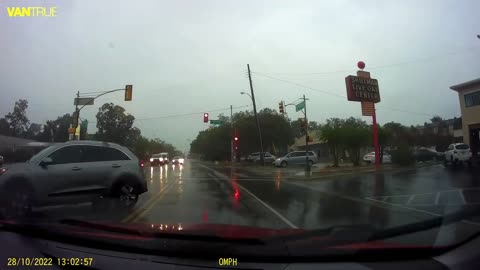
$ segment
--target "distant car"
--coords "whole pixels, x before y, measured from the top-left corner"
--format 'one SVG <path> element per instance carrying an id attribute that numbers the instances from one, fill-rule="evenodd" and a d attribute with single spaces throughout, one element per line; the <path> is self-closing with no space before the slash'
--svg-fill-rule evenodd
<path id="1" fill-rule="evenodd" d="M 292 165 L 305 164 L 307 161 L 306 152 L 304 151 L 296 151 L 289 153 L 283 157 L 279 158 L 276 159 L 274 163 L 275 166 L 287 167 L 288 165 Z M 309 150 L 308 155 L 308 164 L 311 166 L 316 163 L 317 163 L 318 159 L 315 153 Z"/>
<path id="2" fill-rule="evenodd" d="M 0 165 L 3 165 L 4 161 L 4 157 L 0 155 Z"/>
<path id="3" fill-rule="evenodd" d="M 375 163 L 375 152 L 371 152 L 363 156 L 363 161 L 369 164 L 371 163 Z M 391 163 L 392 161 L 391 155 L 387 154 L 383 154 L 383 157 L 382 162 L 385 163 Z"/>
<path id="4" fill-rule="evenodd" d="M 139 160 L 128 148 L 112 143 L 93 141 L 71 141 L 51 146 L 34 155 L 28 162 L 13 164 L 0 169 L 0 210 L 8 216 L 13 213 L 24 213 L 30 210 L 32 206 L 40 206 L 56 204 L 68 204 L 86 201 L 96 201 L 108 197 L 113 198 L 123 206 L 131 207 L 137 202 L 139 195 L 147 191 L 147 186 L 143 170 Z"/>
<path id="5" fill-rule="evenodd" d="M 254 162 L 260 160 L 260 153 L 262 152 L 254 152 L 247 156 L 246 160 L 252 162 Z M 269 153 L 270 152 L 265 152 L 264 155 L 265 159 L 267 157 L 272 157 L 274 156 Z"/>
<path id="6" fill-rule="evenodd" d="M 150 165 L 153 166 L 160 166 L 168 163 L 168 153 L 160 153 L 158 154 L 154 154 L 150 159 Z"/>
<path id="7" fill-rule="evenodd" d="M 467 163 L 470 167 L 472 164 L 472 153 L 470 148 L 469 145 L 462 143 L 457 143 L 453 144 L 450 144 L 446 151 L 445 152 L 445 156 L 444 163 L 446 167 L 449 163 L 453 165 L 456 165 L 460 163 Z"/>
<path id="8" fill-rule="evenodd" d="M 276 157 L 267 152 L 265 152 L 264 159 L 265 163 L 267 164 L 271 164 L 275 161 Z M 259 156 L 252 161 L 255 163 L 259 163 L 261 162 L 260 155 L 257 155 Z"/>
<path id="9" fill-rule="evenodd" d="M 442 158 L 443 153 L 435 152 L 437 151 L 430 149 L 426 148 L 423 148 L 415 150 L 413 154 L 416 161 L 430 161 L 443 159 Z"/>
<path id="10" fill-rule="evenodd" d="M 172 159 L 172 164 L 178 164 L 183 165 L 184 163 L 184 158 L 182 157 L 177 156 Z"/>

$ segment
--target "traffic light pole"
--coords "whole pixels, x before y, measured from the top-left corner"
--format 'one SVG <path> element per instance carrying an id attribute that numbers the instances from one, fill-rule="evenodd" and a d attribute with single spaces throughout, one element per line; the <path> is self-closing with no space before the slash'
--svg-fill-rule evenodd
<path id="1" fill-rule="evenodd" d="M 121 89 L 116 89 L 108 91 L 103 92 L 96 96 L 92 98 L 82 106 L 83 107 L 78 108 L 78 102 L 77 102 L 75 110 L 75 114 L 77 114 L 73 117 L 73 121 L 72 128 L 73 128 L 77 129 L 78 125 L 79 118 L 80 114 L 80 111 L 89 103 L 93 101 L 97 98 L 106 94 L 119 91 L 125 91 L 126 89 L 127 88 L 123 88 Z M 71 140 L 73 140 L 75 139 L 75 132 L 72 137 L 70 133 L 69 138 Z M 78 90 L 77 95 L 77 101 L 80 96 L 80 92 Z"/>
<path id="2" fill-rule="evenodd" d="M 253 103 L 254 113 L 255 118 L 259 136 L 261 152 L 260 155 L 261 162 L 263 167 L 265 165 L 264 158 L 264 152 L 262 138 L 261 131 L 257 114 L 256 105 L 253 87 L 251 76 L 251 72 L 250 69 L 249 64 L 247 64 L 248 74 L 250 87 L 252 100 Z"/>
<path id="3" fill-rule="evenodd" d="M 306 99 L 304 94 L 303 97 L 304 106 L 305 124 L 305 146 L 306 164 L 306 168 L 305 166 L 306 172 L 309 172 L 311 169 L 309 164 L 308 147 L 308 142 L 309 138 L 308 133 L 308 124 L 306 104 Z"/>

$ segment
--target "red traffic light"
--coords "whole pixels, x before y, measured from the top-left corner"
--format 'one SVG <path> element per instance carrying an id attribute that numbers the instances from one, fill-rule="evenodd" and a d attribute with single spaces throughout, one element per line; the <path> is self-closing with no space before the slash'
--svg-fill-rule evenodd
<path id="1" fill-rule="evenodd" d="M 284 113 L 284 109 L 283 102 L 280 102 L 279 105 L 279 112 L 283 114 Z"/>
<path id="2" fill-rule="evenodd" d="M 209 117 L 208 113 L 204 113 L 204 115 L 203 119 L 204 123 L 208 123 L 208 115 Z"/>

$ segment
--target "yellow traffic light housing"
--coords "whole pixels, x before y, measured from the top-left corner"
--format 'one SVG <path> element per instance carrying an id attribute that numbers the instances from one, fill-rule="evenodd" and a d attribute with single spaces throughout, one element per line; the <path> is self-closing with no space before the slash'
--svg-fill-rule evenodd
<path id="1" fill-rule="evenodd" d="M 126 85 L 125 88 L 125 101 L 131 101 L 132 99 L 132 90 L 133 86 L 131 85 Z"/>

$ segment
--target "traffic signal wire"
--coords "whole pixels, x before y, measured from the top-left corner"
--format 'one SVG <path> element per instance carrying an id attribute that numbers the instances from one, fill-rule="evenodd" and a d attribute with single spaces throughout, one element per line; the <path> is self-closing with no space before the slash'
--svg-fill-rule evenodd
<path id="1" fill-rule="evenodd" d="M 184 116 L 197 115 L 202 115 L 206 112 L 211 112 L 226 111 L 231 109 L 230 107 L 226 108 L 211 110 L 205 110 L 201 112 L 197 112 L 181 114 L 172 115 L 160 116 L 155 117 L 139 118 L 135 118 L 134 121 L 154 120 L 156 119 L 169 118 L 180 117 Z M 234 109 L 245 108 L 250 106 L 252 105 L 242 105 L 240 106 L 232 107 L 232 109 Z M 89 124 L 91 123 L 93 124 L 97 122 L 89 122 Z"/>
<path id="2" fill-rule="evenodd" d="M 368 68 L 369 70 L 382 69 L 411 64 L 415 63 L 432 61 L 439 60 L 446 56 L 450 56 L 455 55 L 466 53 L 473 51 L 478 51 L 479 47 L 477 45 L 472 47 L 468 47 L 461 50 L 448 52 L 438 55 L 433 55 L 399 62 L 388 64 L 370 67 Z M 325 74 L 346 73 L 350 73 L 358 71 L 354 69 L 345 69 L 343 70 L 328 71 L 318 72 L 295 73 L 269 72 L 262 72 L 262 74 L 277 75 L 321 75 Z"/>
<path id="3" fill-rule="evenodd" d="M 319 92 L 337 97 L 337 98 L 341 98 L 346 101 L 347 97 L 346 96 L 330 92 L 317 89 L 286 80 L 278 78 L 265 74 L 257 72 L 252 72 L 252 74 L 254 74 L 265 77 L 275 80 L 307 89 L 314 91 Z M 408 113 L 412 114 L 428 116 L 431 117 L 436 115 L 432 114 L 420 112 L 415 112 L 391 107 L 382 105 L 376 105 L 376 108 L 381 108 L 389 110 Z"/>

